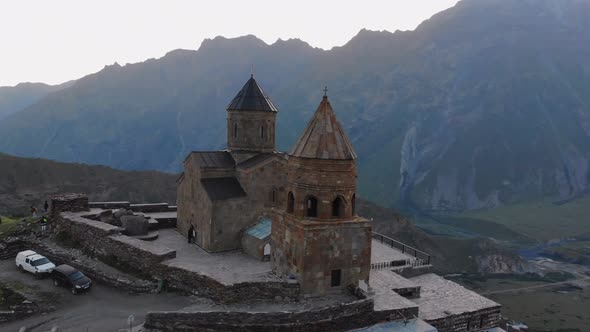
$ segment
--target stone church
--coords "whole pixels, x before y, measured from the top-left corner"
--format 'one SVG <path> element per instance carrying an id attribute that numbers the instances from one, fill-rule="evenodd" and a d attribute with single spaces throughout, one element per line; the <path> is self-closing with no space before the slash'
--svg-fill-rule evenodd
<path id="1" fill-rule="evenodd" d="M 178 181 L 178 230 L 193 242 L 210 253 L 239 249 L 256 258 L 271 261 L 273 271 L 279 275 L 298 280 L 304 294 L 322 294 L 341 291 L 349 285 L 358 286 L 360 279 L 368 283 L 371 263 L 371 225 L 367 220 L 356 215 L 355 207 L 356 175 L 356 155 L 325 94 L 315 113 L 290 153 L 278 152 L 275 146 L 275 125 L 278 110 L 253 77 L 250 78 L 227 107 L 227 149 L 222 151 L 196 151 L 189 154 L 184 161 L 184 171 Z"/>

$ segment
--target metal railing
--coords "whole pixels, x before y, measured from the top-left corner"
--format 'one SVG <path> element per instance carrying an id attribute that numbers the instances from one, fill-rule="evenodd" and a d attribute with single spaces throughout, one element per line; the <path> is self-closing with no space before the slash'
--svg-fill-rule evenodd
<path id="1" fill-rule="evenodd" d="M 413 266 L 413 264 L 412 260 L 406 259 L 408 260 L 399 260 L 395 261 L 385 262 L 372 263 L 371 266 L 371 270 L 393 269 L 399 269 L 411 266 Z"/>
<path id="2" fill-rule="evenodd" d="M 390 247 L 408 255 L 413 256 L 416 260 L 410 264 L 414 267 L 418 267 L 432 264 L 431 263 L 431 256 L 424 252 L 407 245 L 401 242 L 395 240 L 384 235 L 379 233 L 373 232 L 372 238 Z"/>

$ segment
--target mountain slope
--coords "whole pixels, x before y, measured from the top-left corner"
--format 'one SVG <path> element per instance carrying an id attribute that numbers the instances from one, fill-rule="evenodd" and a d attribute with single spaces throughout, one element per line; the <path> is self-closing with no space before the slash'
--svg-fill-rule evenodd
<path id="1" fill-rule="evenodd" d="M 22 83 L 12 87 L 0 87 L 0 120 L 29 106 L 51 93 L 69 87 L 74 82 L 72 81 L 53 86 L 40 83 Z"/>
<path id="2" fill-rule="evenodd" d="M 41 159 L 21 158 L 0 154 L 0 215 L 27 215 L 31 205 L 41 209 L 44 201 L 49 199 L 53 194 L 68 192 L 82 192 L 88 194 L 90 199 L 99 201 L 124 200 L 135 202 L 164 202 L 175 203 L 176 191 L 175 175 L 152 171 L 136 172 L 126 172 L 102 166 L 92 166 L 81 164 L 62 163 Z"/>
<path id="3" fill-rule="evenodd" d="M 541 196 L 575 197 L 590 188 L 590 81 L 590 3 L 582 0 L 463 0 L 454 7 L 427 20 L 414 31 L 389 33 L 363 30 L 346 45 L 327 51 L 316 49 L 299 40 L 279 41 L 269 46 L 253 36 L 232 39 L 218 38 L 204 41 L 198 51 L 176 50 L 159 59 L 122 67 L 116 64 L 79 80 L 71 87 L 50 95 L 0 123 L 0 150 L 11 154 L 108 165 L 125 169 L 156 169 L 177 172 L 187 151 L 225 148 L 225 107 L 248 77 L 250 64 L 255 64 L 257 79 L 279 108 L 277 136 L 279 148 L 288 151 L 320 100 L 323 86 L 328 83 L 331 101 L 359 156 L 359 189 L 363 196 L 388 206 L 401 206 L 414 210 L 465 210 L 490 207 Z"/>

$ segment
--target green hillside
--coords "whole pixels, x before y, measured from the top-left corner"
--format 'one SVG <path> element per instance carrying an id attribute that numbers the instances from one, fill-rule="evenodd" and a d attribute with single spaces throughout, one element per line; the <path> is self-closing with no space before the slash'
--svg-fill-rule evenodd
<path id="1" fill-rule="evenodd" d="M 476 222 L 479 220 L 486 220 L 503 225 L 519 233 L 542 242 L 558 239 L 574 237 L 586 237 L 590 240 L 590 196 L 586 196 L 563 204 L 556 204 L 553 200 L 549 199 L 540 200 L 509 205 L 498 208 L 472 211 L 460 214 L 459 216 L 471 218 Z"/>

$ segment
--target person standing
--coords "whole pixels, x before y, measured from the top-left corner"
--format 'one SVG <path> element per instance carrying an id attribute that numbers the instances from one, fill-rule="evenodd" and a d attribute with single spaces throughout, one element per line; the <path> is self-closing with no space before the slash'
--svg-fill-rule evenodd
<path id="1" fill-rule="evenodd" d="M 47 201 L 45 201 L 44 204 L 44 212 L 47 213 L 48 211 L 49 206 Z"/>
<path id="2" fill-rule="evenodd" d="M 30 209 L 32 217 L 36 217 L 37 215 L 37 209 L 33 206 L 32 205 Z"/>
<path id="3" fill-rule="evenodd" d="M 188 242 L 189 244 L 193 242 L 194 230 L 193 226 L 191 226 L 188 233 Z"/>
<path id="4" fill-rule="evenodd" d="M 41 227 L 41 231 L 44 232 L 46 231 L 47 227 L 48 220 L 46 216 L 42 216 L 41 221 L 40 219 Z"/>

